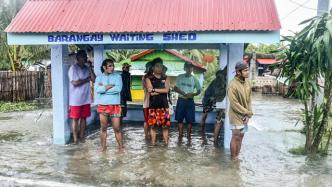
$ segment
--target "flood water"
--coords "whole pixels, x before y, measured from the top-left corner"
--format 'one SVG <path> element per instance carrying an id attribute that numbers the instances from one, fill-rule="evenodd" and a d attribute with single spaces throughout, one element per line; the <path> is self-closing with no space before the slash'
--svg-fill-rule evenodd
<path id="1" fill-rule="evenodd" d="M 119 151 L 116 146 L 113 130 L 109 129 L 108 152 L 99 154 L 99 132 L 90 135 L 85 144 L 60 146 L 52 145 L 52 114 L 50 109 L 30 112 L 8 113 L 0 113 L 0 186 L 270 186 L 306 186 L 310 187 L 321 186 L 332 187 L 332 157 L 331 151 L 327 157 L 311 158 L 293 155 L 287 151 L 304 143 L 304 136 L 298 132 L 302 128 L 301 124 L 295 125 L 299 118 L 301 105 L 297 101 L 284 99 L 276 96 L 263 96 L 256 94 L 253 98 L 254 117 L 249 124 L 249 131 L 245 136 L 239 162 L 230 161 L 230 150 L 213 146 L 212 127 L 208 129 L 205 137 L 201 136 L 196 125 L 191 142 L 185 138 L 179 144 L 176 128 L 172 128 L 170 136 L 170 143 L 168 147 L 162 145 L 161 138 L 158 146 L 152 147 L 145 141 L 142 124 L 127 124 L 123 126 L 125 145 L 124 151 Z"/>

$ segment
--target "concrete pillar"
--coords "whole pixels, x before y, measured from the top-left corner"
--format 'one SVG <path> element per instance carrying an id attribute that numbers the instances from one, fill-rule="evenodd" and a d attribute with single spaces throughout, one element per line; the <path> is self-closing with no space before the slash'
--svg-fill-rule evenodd
<path id="1" fill-rule="evenodd" d="M 101 68 L 102 62 L 104 59 L 104 45 L 95 45 L 93 46 L 94 54 L 94 71 L 96 75 L 97 76 L 101 74 Z"/>
<path id="2" fill-rule="evenodd" d="M 242 43 L 238 43 L 240 44 L 232 44 L 222 45 L 220 48 L 220 67 L 222 68 L 226 66 L 227 63 L 227 79 L 228 83 L 227 84 L 234 78 L 235 74 L 235 67 L 236 63 L 243 60 L 244 48 L 244 44 Z M 226 112 L 224 130 L 224 147 L 228 149 L 230 148 L 230 143 L 232 135 L 230 127 L 229 118 L 228 116 L 229 106 L 230 108 L 228 98 L 226 95 L 226 100 L 224 101 L 226 106 Z"/>
<path id="3" fill-rule="evenodd" d="M 68 111 L 69 103 L 68 92 L 69 94 L 68 70 L 70 66 L 68 59 L 68 45 L 53 45 L 51 48 L 51 65 L 52 89 L 53 111 L 53 143 L 56 144 L 63 145 L 69 143 L 71 130 L 68 121 Z"/>

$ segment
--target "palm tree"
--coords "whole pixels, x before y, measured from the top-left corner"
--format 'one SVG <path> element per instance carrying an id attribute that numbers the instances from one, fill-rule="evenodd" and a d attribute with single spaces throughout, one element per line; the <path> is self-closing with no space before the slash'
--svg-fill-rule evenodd
<path id="1" fill-rule="evenodd" d="M 137 54 L 141 52 L 143 50 L 111 50 L 106 52 L 106 55 L 109 59 L 110 57 L 112 58 L 116 61 L 114 62 L 120 62 L 129 58 L 132 56 Z"/>

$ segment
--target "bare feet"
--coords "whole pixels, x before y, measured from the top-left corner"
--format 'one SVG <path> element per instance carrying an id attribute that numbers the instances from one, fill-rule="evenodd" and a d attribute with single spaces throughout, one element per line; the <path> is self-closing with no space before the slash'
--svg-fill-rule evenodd
<path id="1" fill-rule="evenodd" d="M 85 141 L 85 138 L 80 138 L 80 143 L 85 143 L 86 139 Z"/>
<path id="2" fill-rule="evenodd" d="M 98 150 L 101 152 L 105 152 L 107 149 L 107 147 L 102 147 Z"/>

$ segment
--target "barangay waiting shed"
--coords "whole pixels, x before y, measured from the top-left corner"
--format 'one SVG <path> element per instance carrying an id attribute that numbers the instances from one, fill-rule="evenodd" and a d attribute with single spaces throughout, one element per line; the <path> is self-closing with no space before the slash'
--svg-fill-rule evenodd
<path id="1" fill-rule="evenodd" d="M 279 31 L 281 27 L 274 1 L 270 0 L 145 0 L 28 0 L 6 30 L 9 45 L 51 45 L 53 114 L 53 144 L 66 144 L 70 136 L 70 127 L 68 123 L 68 81 L 67 72 L 70 64 L 68 58 L 68 44 L 74 44 L 81 45 L 88 44 L 93 46 L 94 58 L 94 70 L 97 75 L 101 73 L 100 66 L 104 58 L 104 50 L 111 49 L 220 49 L 220 68 L 228 67 L 227 77 L 229 82 L 234 76 L 234 69 L 236 62 L 242 61 L 244 52 L 244 43 L 272 43 L 279 42 Z M 224 140 L 225 148 L 229 147 L 231 135 L 228 118 L 226 117 L 224 128 L 225 132 Z M 228 108 L 229 104 L 226 99 L 220 106 Z"/>

